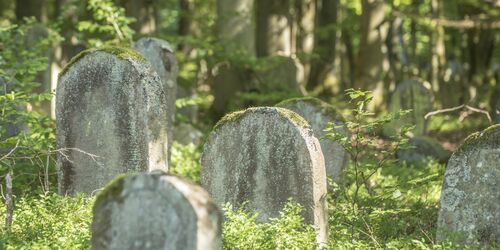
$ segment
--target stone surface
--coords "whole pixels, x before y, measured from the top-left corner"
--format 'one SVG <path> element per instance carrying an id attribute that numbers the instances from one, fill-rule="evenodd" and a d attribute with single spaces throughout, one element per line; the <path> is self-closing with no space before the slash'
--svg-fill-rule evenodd
<path id="1" fill-rule="evenodd" d="M 331 105 L 316 98 L 308 97 L 303 98 L 297 98 L 286 100 L 276 105 L 278 106 L 289 109 L 295 112 L 304 118 L 311 126 L 313 130 L 314 136 L 320 140 L 321 147 L 325 160 L 326 174 L 338 183 L 342 183 L 345 169 L 347 166 L 349 155 L 340 144 L 331 140 L 324 138 L 326 134 L 324 130 L 329 122 L 331 122 L 339 126 L 344 125 L 344 120 Z M 335 131 L 349 137 L 349 131 L 345 128 L 338 128 Z"/>
<path id="2" fill-rule="evenodd" d="M 219 205 L 229 202 L 236 208 L 247 201 L 246 208 L 259 213 L 258 221 L 266 221 L 270 218 L 278 217 L 280 212 L 290 197 L 305 207 L 302 214 L 306 222 L 312 224 L 317 228 L 318 243 L 326 242 L 327 236 L 326 181 L 324 160 L 319 141 L 315 138 L 309 125 L 304 119 L 294 112 L 283 108 L 265 107 L 259 107 L 233 113 L 227 115 L 218 122 L 204 147 L 201 159 L 202 170 L 201 177 L 201 183 Z"/>
<path id="3" fill-rule="evenodd" d="M 452 155 L 447 166 L 444 178 L 441 196 L 438 223 L 437 240 L 440 242 L 444 240 L 454 239 L 469 244 L 481 244 L 500 243 L 500 194 L 499 190 L 500 182 L 500 125 L 494 125 L 485 130 L 471 135 L 465 141 Z"/>
<path id="4" fill-rule="evenodd" d="M 432 110 L 432 96 L 429 90 L 425 88 L 422 82 L 413 79 L 402 82 L 398 85 L 390 100 L 389 111 L 392 113 L 396 113 L 400 110 L 405 110 L 412 109 L 413 111 L 402 119 L 393 121 L 385 126 L 383 131 L 385 136 L 394 136 L 402 125 L 407 124 L 415 125 L 415 129 L 412 131 L 414 135 L 425 135 L 427 128 L 427 122 L 424 118 L 425 115 Z"/>
<path id="5" fill-rule="evenodd" d="M 178 66 L 172 46 L 168 42 L 156 38 L 146 37 L 140 39 L 135 43 L 134 48 L 143 54 L 150 63 L 161 79 L 163 88 L 167 98 L 167 106 L 165 107 L 168 117 L 167 121 L 168 151 L 168 160 L 170 161 L 172 139 L 173 137 L 173 130 L 176 108 L 175 104 L 176 98 L 177 84 Z"/>
<path id="6" fill-rule="evenodd" d="M 134 50 L 116 47 L 105 47 L 100 49 L 85 51 L 75 57 L 62 71 L 58 83 L 56 100 L 57 128 L 57 149 L 66 149 L 62 154 L 58 154 L 58 171 L 59 193 L 72 195 L 78 192 L 92 193 L 101 188 L 110 180 L 120 173 L 145 171 L 158 168 L 168 170 L 167 151 L 167 98 L 159 78 L 144 57 Z M 86 152 L 98 156 L 92 159 Z"/>
<path id="7" fill-rule="evenodd" d="M 0 141 L 6 140 L 8 138 L 18 135 L 22 130 L 26 128 L 25 124 L 19 121 L 16 121 L 18 117 L 14 116 L 10 116 L 6 117 L 5 114 L 0 121 Z M 12 81 L 7 81 L 4 77 L 0 77 L 0 95 L 4 95 L 10 92 L 13 86 L 18 83 L 14 80 Z M 0 148 L 0 155 L 5 154 L 12 150 L 15 146 L 13 143 L 11 146 Z M 17 106 L 17 109 L 20 111 L 24 110 L 24 107 Z M 10 100 L 2 100 L 6 102 Z"/>
<path id="8" fill-rule="evenodd" d="M 428 158 L 436 160 L 440 162 L 444 162 L 449 158 L 450 153 L 443 148 L 437 141 L 432 138 L 425 136 L 417 136 L 410 139 L 408 145 L 413 148 L 401 149 L 396 152 L 398 158 L 405 161 L 422 161 Z"/>
<path id="9" fill-rule="evenodd" d="M 153 173 L 119 177 L 107 186 L 98 196 L 93 207 L 92 238 L 92 249 L 198 249 L 202 250 L 221 249 L 221 229 L 222 217 L 220 212 L 209 196 L 207 192 L 200 187 L 175 176 L 165 174 L 160 171 L 154 171 Z"/>
<path id="10" fill-rule="evenodd" d="M 192 125 L 187 123 L 182 123 L 174 127 L 175 132 L 173 140 L 179 142 L 179 143 L 184 145 L 193 144 L 197 146 L 201 144 L 202 142 L 203 137 L 203 133 Z"/>

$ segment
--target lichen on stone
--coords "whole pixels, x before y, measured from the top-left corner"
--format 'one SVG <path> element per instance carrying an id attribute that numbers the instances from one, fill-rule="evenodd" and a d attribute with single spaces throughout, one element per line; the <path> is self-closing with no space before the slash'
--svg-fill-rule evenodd
<path id="1" fill-rule="evenodd" d="M 127 47 L 119 46 L 105 46 L 98 48 L 93 48 L 85 50 L 79 53 L 70 60 L 63 68 L 59 74 L 59 78 L 75 63 L 87 55 L 96 51 L 100 51 L 112 54 L 123 60 L 131 59 L 139 61 L 146 61 L 146 58 L 142 54 L 135 50 Z"/>

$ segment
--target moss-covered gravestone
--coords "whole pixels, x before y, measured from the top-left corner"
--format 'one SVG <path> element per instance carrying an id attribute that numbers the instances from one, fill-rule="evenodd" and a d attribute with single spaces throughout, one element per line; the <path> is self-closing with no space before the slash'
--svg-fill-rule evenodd
<path id="1" fill-rule="evenodd" d="M 445 240 L 457 240 L 463 243 L 472 244 L 482 244 L 487 245 L 493 243 L 500 244 L 500 238 L 500 125 L 492 125 L 487 130 L 470 135 L 451 157 L 448 163 L 444 178 L 441 196 L 438 223 L 437 240 L 441 242 Z"/>
<path id="2" fill-rule="evenodd" d="M 236 208 L 248 200 L 246 208 L 259 213 L 258 221 L 265 221 L 271 218 L 277 217 L 289 198 L 293 199 L 304 207 L 303 216 L 306 222 L 315 225 L 318 231 L 318 242 L 326 242 L 327 236 L 326 181 L 324 161 L 319 142 L 314 136 L 309 124 L 295 112 L 283 108 L 265 107 L 258 107 L 245 110 L 226 115 L 222 120 L 218 122 L 204 147 L 201 160 L 202 167 L 201 180 L 202 184 L 219 205 L 229 202 Z"/>
<path id="3" fill-rule="evenodd" d="M 427 158 L 433 159 L 440 162 L 444 162 L 449 158 L 450 153 L 443 148 L 436 140 L 430 137 L 424 136 L 415 136 L 409 140 L 408 144 L 409 148 L 401 149 L 396 152 L 397 156 L 401 160 L 413 162 L 425 160 Z"/>
<path id="4" fill-rule="evenodd" d="M 177 86 L 177 82 L 178 66 L 172 46 L 167 41 L 155 38 L 148 37 L 140 39 L 135 43 L 134 48 L 143 54 L 151 64 L 153 68 L 158 74 L 162 82 L 162 86 L 167 98 L 167 104 L 165 108 L 168 116 L 167 124 L 168 146 L 168 158 L 170 161 L 172 139 L 173 137 L 173 130 L 175 114 L 175 106 Z"/>
<path id="5" fill-rule="evenodd" d="M 329 122 L 339 126 L 344 125 L 344 120 L 335 110 L 332 106 L 316 98 L 308 97 L 303 98 L 297 98 L 286 100 L 276 105 L 278 106 L 289 109 L 295 112 L 304 118 L 311 126 L 316 138 L 320 139 L 321 148 L 325 159 L 326 174 L 336 182 L 341 183 L 343 179 L 345 169 L 348 163 L 349 155 L 339 143 L 325 138 L 326 133 L 324 130 Z M 345 128 L 335 128 L 335 132 L 348 136 L 350 132 Z"/>
<path id="6" fill-rule="evenodd" d="M 414 135 L 425 135 L 427 128 L 427 122 L 424 118 L 425 115 L 432 110 L 432 95 L 428 89 L 424 87 L 423 82 L 414 79 L 405 81 L 399 84 L 391 97 L 389 108 L 390 113 L 396 113 L 401 110 L 407 110 L 411 109 L 412 111 L 400 120 L 395 120 L 384 126 L 383 132 L 385 136 L 394 136 L 404 124 L 408 124 L 415 125 L 415 129 L 412 131 Z"/>
<path id="7" fill-rule="evenodd" d="M 57 145 L 60 150 L 57 163 L 59 174 L 59 193 L 72 195 L 78 192 L 91 193 L 100 188 L 120 173 L 146 171 L 158 168 L 168 170 L 167 153 L 167 98 L 158 76 L 143 56 L 134 50 L 116 47 L 105 47 L 100 49 L 84 51 L 71 60 L 60 75 L 56 94 L 57 134 Z"/>
<path id="8" fill-rule="evenodd" d="M 92 236 L 92 249 L 188 249 L 211 250 L 221 249 L 221 229 L 222 217 L 220 212 L 209 196 L 207 192 L 200 187 L 175 176 L 165 174 L 160 171 L 154 171 L 153 173 L 119 177 L 109 184 L 97 197 L 93 209 Z"/>

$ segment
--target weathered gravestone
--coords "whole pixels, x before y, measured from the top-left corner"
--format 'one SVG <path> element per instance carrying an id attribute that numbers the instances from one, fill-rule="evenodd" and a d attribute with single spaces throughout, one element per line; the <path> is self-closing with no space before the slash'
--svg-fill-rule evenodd
<path id="1" fill-rule="evenodd" d="M 12 115 L 6 115 L 4 112 L 0 117 L 0 155 L 6 154 L 12 150 L 15 146 L 15 142 L 9 143 L 8 140 L 10 138 L 18 135 L 25 127 L 24 121 L 19 121 L 20 116 Z M 0 95 L 5 95 L 9 93 L 18 82 L 14 79 L 9 81 L 2 77 L 0 77 Z M 10 107 L 9 102 L 12 100 L 5 99 L 0 102 L 0 106 L 7 110 L 7 114 L 9 113 L 9 108 L 14 108 L 18 111 L 21 111 L 25 108 L 18 105 L 13 106 L 15 107 Z"/>
<path id="2" fill-rule="evenodd" d="M 349 156 L 342 146 L 337 142 L 324 138 L 326 134 L 324 130 L 329 122 L 339 126 L 344 125 L 344 120 L 336 111 L 332 106 L 316 98 L 308 97 L 297 98 L 286 100 L 276 105 L 278 106 L 289 109 L 295 112 L 304 118 L 311 126 L 314 132 L 314 136 L 320 140 L 321 147 L 325 160 L 326 174 L 338 183 L 342 183 L 344 172 L 348 162 Z M 335 132 L 341 133 L 345 136 L 349 136 L 349 131 L 344 127 L 340 128 L 335 128 Z"/>
<path id="3" fill-rule="evenodd" d="M 105 47 L 100 49 L 84 51 L 75 57 L 65 68 L 60 75 L 56 96 L 57 132 L 57 147 L 65 151 L 58 155 L 57 165 L 59 170 L 59 193 L 72 195 L 78 192 L 90 193 L 102 187 L 119 173 L 145 171 L 158 168 L 168 170 L 167 151 L 167 99 L 159 78 L 144 57 L 134 50 L 117 47 Z M 99 156 L 91 158 L 89 154 Z"/>
<path id="4" fill-rule="evenodd" d="M 161 39 L 146 37 L 148 38 L 142 38 L 135 43 L 134 48 L 143 54 L 160 77 L 165 94 L 166 92 L 167 104 L 165 108 L 168 116 L 167 124 L 168 154 L 168 159 L 170 162 L 171 149 L 173 134 L 173 130 L 175 114 L 175 106 L 177 86 L 177 82 L 178 66 L 172 46 L 167 42 Z"/>
<path id="5" fill-rule="evenodd" d="M 265 221 L 271 218 L 278 217 L 280 212 L 290 197 L 302 205 L 304 209 L 302 214 L 306 222 L 314 225 L 317 229 L 318 243 L 326 243 L 327 235 L 326 182 L 324 161 L 319 142 L 314 136 L 308 123 L 296 113 L 287 109 L 270 107 L 260 107 L 245 110 L 226 115 L 222 120 L 218 122 L 204 147 L 201 160 L 202 169 L 201 178 L 202 185 L 207 189 L 217 204 L 224 204 L 228 202 L 236 208 L 248 200 L 246 208 L 259 213 L 258 220 Z"/>
<path id="6" fill-rule="evenodd" d="M 424 87 L 423 83 L 418 80 L 408 80 L 399 84 L 392 96 L 390 102 L 389 111 L 392 113 L 396 113 L 400 110 L 407 110 L 411 109 L 413 111 L 399 120 L 395 120 L 384 126 L 383 132 L 385 136 L 394 136 L 404 124 L 408 124 L 415 125 L 415 129 L 412 131 L 414 135 L 425 135 L 427 128 L 427 122 L 424 118 L 425 115 L 432 110 L 432 96 L 429 90 Z"/>
<path id="7" fill-rule="evenodd" d="M 432 138 L 425 136 L 416 136 L 409 139 L 408 144 L 409 148 L 401 149 L 396 152 L 398 158 L 401 160 L 413 162 L 425 160 L 426 158 L 430 158 L 436 160 L 440 162 L 445 162 L 449 156 L 449 152 L 444 149 L 437 141 Z"/>
<path id="8" fill-rule="evenodd" d="M 441 196 L 438 223 L 437 238 L 439 242 L 446 240 L 457 240 L 467 244 L 483 244 L 500 243 L 500 193 L 499 189 L 500 183 L 500 125 L 494 125 L 485 130 L 471 135 L 465 141 L 453 154 L 448 163 L 444 178 Z"/>
<path id="9" fill-rule="evenodd" d="M 176 132 L 174 135 L 174 141 L 184 145 L 194 144 L 196 146 L 201 145 L 203 137 L 203 133 L 192 125 L 187 123 L 182 123 L 180 124 L 175 126 L 175 130 Z"/>
<path id="10" fill-rule="evenodd" d="M 160 171 L 154 171 L 153 173 L 119 177 L 107 186 L 97 197 L 93 208 L 92 237 L 92 249 L 197 249 L 202 250 L 221 249 L 221 229 L 222 217 L 220 212 L 209 196 L 207 192 L 200 187 L 175 176 L 165 174 Z"/>

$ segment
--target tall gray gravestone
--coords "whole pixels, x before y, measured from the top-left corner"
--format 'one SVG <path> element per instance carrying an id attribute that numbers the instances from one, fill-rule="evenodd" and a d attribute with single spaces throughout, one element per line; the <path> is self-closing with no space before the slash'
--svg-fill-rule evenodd
<path id="1" fill-rule="evenodd" d="M 396 113 L 400 110 L 407 110 L 411 109 L 413 111 L 399 120 L 395 120 L 384 126 L 383 132 L 385 136 L 393 136 L 398 132 L 399 128 L 406 124 L 415 125 L 415 129 L 412 131 L 414 135 L 425 135 L 427 128 L 427 122 L 424 118 L 425 115 L 432 110 L 432 95 L 428 89 L 424 87 L 423 82 L 413 79 L 411 80 L 407 80 L 399 84 L 396 88 L 395 92 L 392 94 L 389 107 L 389 111 L 392 113 Z"/>
<path id="2" fill-rule="evenodd" d="M 224 204 L 228 202 L 236 208 L 248 201 L 246 208 L 259 213 L 258 221 L 266 221 L 270 218 L 278 217 L 288 199 L 292 198 L 304 207 L 303 216 L 306 222 L 316 226 L 318 243 L 326 243 L 327 235 L 326 179 L 323 154 L 319 142 L 314 136 L 309 124 L 304 119 L 294 112 L 283 108 L 265 107 L 258 107 L 228 114 L 218 122 L 204 147 L 201 159 L 202 170 L 201 175 L 202 186 L 206 188 L 217 204 Z"/>
<path id="3" fill-rule="evenodd" d="M 161 171 L 155 171 L 151 173 L 119 177 L 109 184 L 97 197 L 93 209 L 92 234 L 92 249 L 170 249 L 174 250 L 181 249 L 217 250 L 221 248 L 221 233 L 222 215 L 205 190 L 200 187 L 175 176 L 166 174 Z"/>
<path id="4" fill-rule="evenodd" d="M 168 160 L 170 160 L 174 121 L 176 109 L 175 105 L 177 88 L 177 84 L 178 66 L 172 46 L 167 41 L 155 38 L 147 37 L 139 39 L 135 44 L 134 48 L 145 56 L 159 76 L 161 80 L 163 89 L 166 94 L 167 102 L 167 106 L 165 107 L 168 117 L 167 123 L 168 145 Z"/>
<path id="5" fill-rule="evenodd" d="M 443 182 L 438 220 L 437 240 L 440 242 L 446 240 L 457 240 L 463 243 L 488 245 L 492 243 L 500 244 L 500 193 L 499 189 L 500 183 L 500 125 L 493 125 L 483 131 L 472 134 L 465 141 L 453 154 L 448 162 Z"/>
<path id="6" fill-rule="evenodd" d="M 166 110 L 167 98 L 159 77 L 140 53 L 130 49 L 118 47 L 105 47 L 100 49 L 87 50 L 76 56 L 63 70 L 59 78 L 56 98 L 57 146 L 61 151 L 57 160 L 58 171 L 59 192 L 64 195 L 72 195 L 78 192 L 92 193 L 103 186 L 120 173 L 146 171 L 159 168 L 168 171 L 167 150 L 167 126 L 168 114 Z M 90 154 L 98 156 L 93 158 Z"/>
<path id="7" fill-rule="evenodd" d="M 323 139 L 327 133 L 324 130 L 329 122 L 339 126 L 344 125 L 344 120 L 336 111 L 332 106 L 316 98 L 308 97 L 297 98 L 286 100 L 276 105 L 278 106 L 289 109 L 295 112 L 304 118 L 311 126 L 313 130 L 314 136 L 320 140 L 321 147 L 324 157 L 327 176 L 331 177 L 336 183 L 343 183 L 344 172 L 348 162 L 349 156 L 340 143 L 327 139 Z M 345 136 L 349 136 L 349 131 L 344 127 L 336 128 L 335 131 L 344 135 Z"/>

